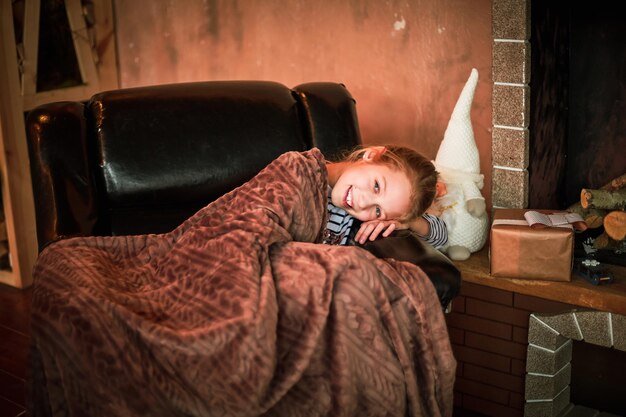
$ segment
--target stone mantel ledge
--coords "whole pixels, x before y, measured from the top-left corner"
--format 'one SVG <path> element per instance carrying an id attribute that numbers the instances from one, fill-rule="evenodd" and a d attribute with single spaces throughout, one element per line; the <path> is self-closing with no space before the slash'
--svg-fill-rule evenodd
<path id="1" fill-rule="evenodd" d="M 471 255 L 467 261 L 455 261 L 455 264 L 461 271 L 463 281 L 541 298 L 590 309 L 618 314 L 626 315 L 626 267 L 616 266 L 609 266 L 615 280 L 610 284 L 595 286 L 573 273 L 571 282 L 557 282 L 541 280 L 533 280 L 493 277 L 489 274 L 489 249 L 487 244 L 482 250 Z"/>

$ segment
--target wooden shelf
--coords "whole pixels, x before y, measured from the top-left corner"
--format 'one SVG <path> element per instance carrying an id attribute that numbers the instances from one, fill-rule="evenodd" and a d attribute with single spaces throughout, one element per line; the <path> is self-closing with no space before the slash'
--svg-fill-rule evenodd
<path id="1" fill-rule="evenodd" d="M 573 273 L 571 282 L 556 282 L 550 281 L 492 277 L 489 272 L 489 251 L 487 247 L 473 255 L 466 261 L 456 261 L 455 263 L 461 271 L 463 281 L 523 294 L 597 310 L 619 314 L 626 315 L 626 267 L 614 266 L 609 267 L 614 277 L 614 281 L 610 284 L 595 286 Z"/>
<path id="2" fill-rule="evenodd" d="M 15 34 L 12 1 L 0 2 L 0 184 L 11 268 L 7 270 L 0 270 L 0 283 L 20 288 L 29 287 L 32 282 L 32 270 L 38 256 L 35 213 L 24 119 L 25 113 L 37 105 L 54 101 L 74 101 L 85 100 L 98 91 L 110 90 L 118 87 L 112 2 L 108 0 L 98 0 L 94 1 L 95 39 L 97 48 L 89 46 L 91 40 L 80 3 L 75 0 L 66 0 L 65 5 L 79 63 L 83 84 L 77 87 L 41 92 L 37 91 L 37 62 L 41 0 L 33 0 L 24 4 L 21 42 L 18 46 Z"/>
<path id="3" fill-rule="evenodd" d="M 14 35 L 11 2 L 1 2 L 0 7 L 0 28 L 2 28 L 2 36 L 0 40 L 0 166 L 2 201 L 6 225 L 11 270 L 0 270 L 0 283 L 22 288 L 28 287 L 32 282 L 32 270 L 37 254 L 37 243 L 35 229 L 35 217 L 25 128 Z"/>

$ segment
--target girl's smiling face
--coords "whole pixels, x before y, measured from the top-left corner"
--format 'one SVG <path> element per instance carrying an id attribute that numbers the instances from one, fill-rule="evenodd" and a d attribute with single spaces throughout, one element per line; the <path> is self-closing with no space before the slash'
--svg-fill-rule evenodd
<path id="1" fill-rule="evenodd" d="M 385 164 L 362 160 L 347 165 L 332 188 L 331 199 L 334 205 L 343 209 L 354 217 L 362 221 L 378 220 L 393 220 L 401 218 L 409 212 L 411 189 L 411 185 L 407 176 L 403 171 L 391 167 Z"/>

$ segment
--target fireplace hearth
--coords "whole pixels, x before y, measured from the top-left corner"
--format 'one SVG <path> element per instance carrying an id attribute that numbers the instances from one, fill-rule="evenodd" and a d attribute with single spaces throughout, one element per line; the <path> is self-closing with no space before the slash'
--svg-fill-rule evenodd
<path id="1" fill-rule="evenodd" d="M 610 410 L 598 410 L 585 404 L 576 404 L 571 401 L 572 369 L 575 365 L 572 361 L 573 341 L 580 341 L 610 349 L 616 349 L 626 354 L 626 316 L 596 311 L 581 311 L 576 310 L 557 314 L 531 314 L 529 321 L 528 346 L 527 352 L 524 417 L 605 417 L 626 416 L 626 405 L 615 406 Z M 626 395 L 626 389 L 622 388 L 621 399 Z"/>

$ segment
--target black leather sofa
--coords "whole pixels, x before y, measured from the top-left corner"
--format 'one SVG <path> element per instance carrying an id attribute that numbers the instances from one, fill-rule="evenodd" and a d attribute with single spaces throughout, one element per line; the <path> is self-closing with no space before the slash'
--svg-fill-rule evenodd
<path id="1" fill-rule="evenodd" d="M 284 152 L 318 147 L 326 157 L 331 159 L 361 143 L 354 98 L 342 84 L 326 82 L 307 83 L 290 88 L 276 82 L 256 81 L 210 81 L 123 89 L 96 94 L 87 102 L 60 102 L 43 105 L 29 112 L 26 123 L 36 210 L 39 250 L 53 242 L 73 236 L 101 236 L 168 232 L 208 203 L 247 181 L 271 161 Z M 390 257 L 415 263 L 422 267 L 434 283 L 442 304 L 446 306 L 458 292 L 461 280 L 459 271 L 446 257 L 408 233 L 396 233 L 392 237 L 365 244 L 365 248 L 380 257 Z"/>

